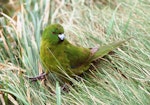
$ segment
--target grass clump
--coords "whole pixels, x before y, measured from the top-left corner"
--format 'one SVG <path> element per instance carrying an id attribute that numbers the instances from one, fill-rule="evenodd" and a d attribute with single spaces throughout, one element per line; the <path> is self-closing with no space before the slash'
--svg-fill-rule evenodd
<path id="1" fill-rule="evenodd" d="M 149 64 L 150 58 L 149 54 L 150 48 L 150 32 L 149 28 L 150 26 L 149 21 L 150 13 L 148 9 L 149 5 L 149 1 L 125 0 L 114 0 L 110 1 L 98 0 L 91 0 L 91 2 L 80 0 L 71 0 L 73 1 L 65 0 L 60 1 L 58 0 L 54 1 L 50 0 L 40 0 L 36 1 L 32 0 L 21 0 L 18 4 L 20 7 L 18 11 L 12 16 L 1 12 L 0 23 L 1 25 L 0 34 L 0 104 L 29 105 L 28 104 L 47 105 L 51 104 L 74 105 L 92 105 L 106 104 L 141 105 L 149 105 L 150 101 L 149 99 L 150 95 L 150 62 Z M 124 39 L 130 37 L 135 37 L 133 39 L 122 46 L 122 47 L 115 50 L 115 54 L 110 55 L 99 61 L 94 70 L 90 70 L 90 73 L 86 72 L 83 76 L 80 81 L 74 81 L 74 87 L 70 87 L 70 92 L 66 93 L 60 94 L 60 88 L 58 84 L 55 89 L 55 82 L 48 82 L 45 86 L 41 81 L 34 83 L 29 82 L 24 76 L 26 75 L 30 76 L 34 76 L 42 72 L 42 68 L 39 57 L 39 52 L 41 33 L 45 26 L 50 23 L 59 23 L 63 25 L 65 29 L 65 33 L 69 41 L 74 44 L 86 47 L 93 47 L 100 43 L 101 45 L 109 43 L 120 39 Z M 53 94 L 50 90 L 57 91 L 58 94 Z M 54 74 L 50 74 L 51 78 Z"/>

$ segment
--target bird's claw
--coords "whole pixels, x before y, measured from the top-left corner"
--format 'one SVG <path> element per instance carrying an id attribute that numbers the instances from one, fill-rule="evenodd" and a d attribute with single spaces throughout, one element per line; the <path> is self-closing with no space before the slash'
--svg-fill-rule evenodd
<path id="1" fill-rule="evenodd" d="M 34 81 L 41 80 L 45 79 L 47 74 L 45 73 L 46 72 L 42 73 L 39 75 L 35 77 L 29 77 L 27 78 L 33 82 Z"/>

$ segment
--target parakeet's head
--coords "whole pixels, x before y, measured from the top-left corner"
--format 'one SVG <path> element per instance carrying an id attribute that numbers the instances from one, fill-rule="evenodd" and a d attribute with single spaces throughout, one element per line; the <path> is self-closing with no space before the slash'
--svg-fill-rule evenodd
<path id="1" fill-rule="evenodd" d="M 45 40 L 49 40 L 54 43 L 58 43 L 63 41 L 65 37 L 64 32 L 64 28 L 59 24 L 52 24 L 48 26 L 47 26 L 44 31 L 42 35 L 42 39 Z"/>

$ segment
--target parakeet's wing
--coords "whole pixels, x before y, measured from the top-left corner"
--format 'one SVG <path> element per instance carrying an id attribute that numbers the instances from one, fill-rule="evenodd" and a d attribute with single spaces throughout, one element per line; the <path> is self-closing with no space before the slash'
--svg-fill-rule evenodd
<path id="1" fill-rule="evenodd" d="M 77 68 L 82 65 L 88 61 L 91 54 L 90 50 L 86 48 L 81 47 L 72 45 L 73 44 L 68 44 L 65 49 L 65 52 L 70 63 L 70 68 L 73 69 Z"/>

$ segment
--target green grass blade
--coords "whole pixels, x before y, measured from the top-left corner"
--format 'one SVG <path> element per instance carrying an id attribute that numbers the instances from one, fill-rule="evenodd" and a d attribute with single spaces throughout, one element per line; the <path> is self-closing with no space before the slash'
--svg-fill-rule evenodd
<path id="1" fill-rule="evenodd" d="M 56 95 L 57 105 L 61 105 L 61 89 L 58 82 L 56 82 Z"/>

